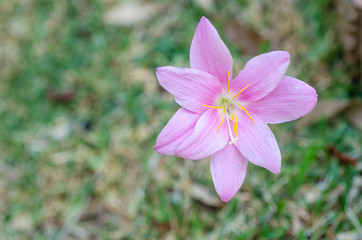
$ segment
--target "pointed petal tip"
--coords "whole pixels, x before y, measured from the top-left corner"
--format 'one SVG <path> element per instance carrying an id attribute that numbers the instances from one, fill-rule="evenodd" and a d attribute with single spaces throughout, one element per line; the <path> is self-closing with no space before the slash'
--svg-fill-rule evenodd
<path id="1" fill-rule="evenodd" d="M 290 62 L 290 57 L 291 57 L 289 52 L 287 51 L 282 50 L 278 50 L 274 52 L 276 52 L 276 54 L 278 54 L 281 59 L 284 59 L 284 61 Z"/>
<path id="2" fill-rule="evenodd" d="M 281 168 L 276 169 L 270 170 L 273 174 L 279 174 L 281 170 Z"/>
<path id="3" fill-rule="evenodd" d="M 159 73 L 166 70 L 171 70 L 176 68 L 177 67 L 167 66 L 160 66 L 162 67 L 157 67 L 156 69 L 156 73 Z"/>
<path id="4" fill-rule="evenodd" d="M 164 153 L 163 153 L 157 145 L 156 144 L 153 148 L 156 152 L 162 155 L 168 155 Z"/>
<path id="5" fill-rule="evenodd" d="M 205 21 L 209 22 L 209 20 L 204 16 L 202 16 L 200 20 L 201 23 L 201 21 Z"/>
<path id="6" fill-rule="evenodd" d="M 216 192 L 217 192 L 220 198 L 223 202 L 227 202 L 231 200 L 237 193 L 240 189 L 245 178 L 247 169 L 248 162 L 246 158 L 241 154 L 237 148 L 233 145 L 228 144 L 225 148 L 211 156 L 210 165 L 210 169 Z"/>
<path id="7" fill-rule="evenodd" d="M 276 50 L 269 53 L 272 55 L 269 55 L 273 58 L 279 59 L 283 61 L 290 62 L 290 57 L 291 57 L 289 52 L 284 50 Z M 266 54 L 268 54 L 267 52 Z"/>
<path id="8" fill-rule="evenodd" d="M 160 72 L 166 68 L 168 67 L 166 66 L 162 66 L 164 67 L 157 67 L 156 70 L 156 74 L 160 73 Z"/>
<path id="9" fill-rule="evenodd" d="M 276 163 L 272 165 L 271 165 L 268 167 L 262 167 L 274 174 L 279 174 L 281 172 L 281 168 L 280 163 L 281 165 L 281 158 L 279 162 L 278 160 L 278 163 Z"/>
<path id="10" fill-rule="evenodd" d="M 318 98 L 318 94 L 315 89 L 316 88 L 311 88 L 315 91 L 314 92 L 313 94 L 314 94 L 316 98 Z"/>
<path id="11" fill-rule="evenodd" d="M 153 147 L 156 152 L 161 155 L 168 156 L 172 156 L 175 154 L 168 152 L 170 151 L 164 150 L 166 149 L 161 147 L 154 146 L 156 147 Z"/>
<path id="12" fill-rule="evenodd" d="M 282 56 L 284 56 L 284 57 L 289 59 L 290 57 L 290 53 L 288 51 L 282 50 L 276 50 L 271 52 L 274 52 L 272 53 L 278 54 Z"/>
<path id="13" fill-rule="evenodd" d="M 205 29 L 214 28 L 214 27 L 210 21 L 204 16 L 202 16 L 198 25 L 198 29 L 200 26 L 200 29 L 204 29 L 205 31 Z"/>
<path id="14" fill-rule="evenodd" d="M 157 67 L 155 71 L 156 73 L 157 79 L 159 75 L 162 70 L 162 67 Z"/>
<path id="15" fill-rule="evenodd" d="M 317 103 L 318 99 L 318 95 L 316 91 L 313 87 L 309 86 L 310 92 L 308 95 L 310 96 L 311 100 L 310 108 L 303 116 L 307 114 L 314 109 L 314 108 Z"/>
<path id="16" fill-rule="evenodd" d="M 228 193 L 224 194 L 221 194 L 219 195 L 221 200 L 224 202 L 228 202 L 233 198 L 235 194 L 234 195 L 230 194 L 226 194 Z"/>
<path id="17" fill-rule="evenodd" d="M 226 87 L 228 81 L 228 77 L 227 72 L 232 70 L 232 57 L 230 52 L 225 44 L 221 38 L 218 32 L 211 22 L 207 18 L 203 16 L 197 26 L 194 37 L 193 37 L 190 48 L 190 64 L 192 69 L 197 69 L 208 73 L 212 75 L 217 78 L 224 87 Z"/>

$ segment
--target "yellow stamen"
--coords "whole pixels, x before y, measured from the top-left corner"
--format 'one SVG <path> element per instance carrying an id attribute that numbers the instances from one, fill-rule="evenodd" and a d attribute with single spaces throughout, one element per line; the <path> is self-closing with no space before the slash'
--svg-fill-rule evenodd
<path id="1" fill-rule="evenodd" d="M 232 98 L 233 100 L 241 93 L 250 85 L 248 83 L 247 86 L 246 86 L 240 91 Z"/>
<path id="2" fill-rule="evenodd" d="M 237 134 L 236 133 L 235 126 L 235 121 L 234 116 L 231 112 L 231 116 L 233 123 L 233 135 Z"/>
<path id="3" fill-rule="evenodd" d="M 230 73 L 228 70 L 228 82 L 227 89 L 227 93 L 229 93 L 230 79 Z"/>
<path id="4" fill-rule="evenodd" d="M 225 111 L 225 107 L 224 106 L 222 107 L 223 111 L 222 119 L 218 128 L 217 127 L 217 131 L 218 131 L 222 124 L 224 119 Z"/>
<path id="5" fill-rule="evenodd" d="M 247 113 L 247 114 L 252 121 L 254 125 L 254 122 L 251 116 L 245 108 L 238 103 L 237 104 L 238 106 Z"/>
<path id="6" fill-rule="evenodd" d="M 236 137 L 238 137 L 238 129 L 237 120 L 237 116 L 235 113 L 235 118 L 236 132 Z"/>
<path id="7" fill-rule="evenodd" d="M 216 106 L 211 106 L 203 104 L 200 105 L 210 108 L 215 108 L 220 109 L 224 107 Z"/>

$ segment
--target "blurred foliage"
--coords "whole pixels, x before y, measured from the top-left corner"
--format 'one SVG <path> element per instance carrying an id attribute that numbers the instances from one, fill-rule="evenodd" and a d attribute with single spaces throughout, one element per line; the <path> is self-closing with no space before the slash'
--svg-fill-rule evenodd
<path id="1" fill-rule="evenodd" d="M 245 54 L 249 46 L 233 42 L 225 30 L 232 21 L 255 33 L 259 36 L 256 48 L 259 53 L 275 49 L 282 49 L 291 52 L 292 61 L 288 74 L 307 82 L 317 89 L 319 100 L 338 99 L 349 102 L 358 95 L 350 77 L 358 66 L 350 66 L 344 61 L 336 27 L 338 21 L 334 1 L 328 0 L 305 1 L 299 0 L 279 0 L 275 1 L 249 0 L 227 1 L 216 0 L 148 1 L 139 5 L 115 0 L 70 0 L 64 1 L 28 0 L 0 1 L 0 151 L 0 239 L 266 239 L 357 239 L 362 230 L 361 163 L 345 165 L 328 151 L 328 146 L 332 145 L 345 154 L 356 159 L 361 157 L 361 130 L 351 124 L 343 112 L 337 112 L 330 118 L 319 116 L 317 120 L 297 127 L 299 121 L 271 126 L 277 137 L 283 157 L 282 172 L 277 175 L 249 164 L 247 177 L 239 193 L 228 204 L 222 204 L 218 198 L 211 179 L 208 160 L 190 161 L 174 157 L 159 156 L 152 148 L 159 132 L 178 108 L 172 97 L 159 87 L 154 73 L 156 67 L 168 65 L 188 68 L 188 51 L 195 30 L 201 16 L 206 16 L 216 27 L 233 54 L 235 70 L 240 69 L 251 56 Z M 112 19 L 111 11 L 124 11 L 120 19 Z M 242 38 L 241 34 L 230 28 L 231 32 Z"/>

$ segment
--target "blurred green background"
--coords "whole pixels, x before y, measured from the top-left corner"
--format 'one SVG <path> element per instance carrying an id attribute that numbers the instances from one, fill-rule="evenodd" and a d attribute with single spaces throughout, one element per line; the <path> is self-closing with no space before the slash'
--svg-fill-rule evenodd
<path id="1" fill-rule="evenodd" d="M 361 28 L 360 22 L 348 20 L 351 16 L 341 4 L 346 3 L 362 19 L 361 11 L 349 1 L 315 0 L 279 0 L 273 1 L 251 0 L 226 1 L 216 0 L 147 1 L 87 0 L 0 0 L 0 239 L 285 239 L 361 239 L 362 224 L 361 129 L 361 68 L 358 47 L 362 48 L 361 38 L 353 39 L 346 30 L 352 23 Z M 276 176 L 262 168 L 249 164 L 245 182 L 235 197 L 227 204 L 222 203 L 215 192 L 210 173 L 208 159 L 193 161 L 159 155 L 153 149 L 157 135 L 178 108 L 172 97 L 158 85 L 155 75 L 155 68 L 161 66 L 189 67 L 189 48 L 193 35 L 201 16 L 206 16 L 215 26 L 233 55 L 236 73 L 253 55 L 276 49 L 290 51 L 291 63 L 287 74 L 303 80 L 315 88 L 320 97 L 315 111 L 297 121 L 270 126 L 278 139 L 282 154 L 282 172 Z M 355 44 L 346 46 L 346 36 Z"/>

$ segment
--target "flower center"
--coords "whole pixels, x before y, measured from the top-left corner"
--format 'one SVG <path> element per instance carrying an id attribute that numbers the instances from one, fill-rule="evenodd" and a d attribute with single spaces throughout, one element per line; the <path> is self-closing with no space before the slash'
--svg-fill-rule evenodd
<path id="1" fill-rule="evenodd" d="M 224 120 L 224 119 L 226 115 L 226 120 L 228 128 L 229 134 L 231 140 L 230 144 L 235 144 L 236 146 L 236 142 L 238 138 L 238 127 L 237 116 L 235 112 L 234 114 L 234 108 L 239 108 L 243 110 L 249 117 L 253 123 L 254 125 L 254 122 L 251 116 L 245 108 L 239 103 L 235 99 L 238 95 L 242 93 L 249 85 L 248 83 L 245 87 L 232 97 L 229 94 L 230 78 L 230 74 L 228 70 L 228 80 L 227 91 L 220 96 L 217 102 L 217 106 L 212 106 L 201 104 L 203 106 L 210 108 L 222 109 L 222 116 L 220 124 L 217 129 L 217 131 L 219 130 Z M 230 125 L 230 121 L 232 121 L 233 126 L 232 131 Z"/>
<path id="2" fill-rule="evenodd" d="M 229 98 L 228 95 L 221 95 L 221 97 L 219 99 L 219 104 L 217 105 L 222 105 L 220 106 L 224 105 L 228 107 L 229 106 L 231 107 L 233 105 L 232 101 L 233 103 L 232 99 Z"/>

